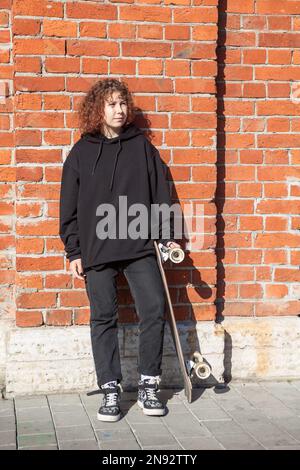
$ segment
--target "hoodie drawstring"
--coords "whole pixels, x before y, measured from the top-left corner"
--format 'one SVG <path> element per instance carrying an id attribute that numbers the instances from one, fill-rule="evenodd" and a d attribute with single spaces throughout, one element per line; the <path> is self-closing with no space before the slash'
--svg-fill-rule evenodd
<path id="1" fill-rule="evenodd" d="M 118 140 L 119 144 L 119 147 L 116 153 L 115 158 L 114 165 L 111 178 L 110 187 L 110 191 L 112 191 L 114 179 L 115 172 L 117 164 L 119 153 L 121 152 L 122 148 L 121 139 Z M 97 163 L 100 158 L 102 152 L 103 144 L 103 140 L 101 140 L 99 147 L 97 156 L 92 170 L 92 174 L 94 174 Z"/>
<path id="2" fill-rule="evenodd" d="M 101 140 L 99 147 L 98 154 L 92 170 L 92 174 L 94 174 L 97 163 L 101 155 L 103 143 L 103 140 Z"/>
<path id="3" fill-rule="evenodd" d="M 122 148 L 121 144 L 121 140 L 119 138 L 119 147 L 117 152 L 115 156 L 114 168 L 113 169 L 110 185 L 110 190 L 112 191 L 113 184 L 115 172 L 117 164 L 118 158 L 118 156 Z"/>

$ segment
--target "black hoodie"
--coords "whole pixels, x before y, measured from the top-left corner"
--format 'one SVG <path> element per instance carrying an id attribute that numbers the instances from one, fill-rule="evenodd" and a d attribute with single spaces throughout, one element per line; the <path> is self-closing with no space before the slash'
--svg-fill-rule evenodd
<path id="1" fill-rule="evenodd" d="M 169 187 L 166 177 L 167 169 L 162 162 L 158 151 L 147 139 L 141 130 L 132 123 L 124 127 L 119 136 L 110 139 L 100 133 L 92 134 L 82 134 L 80 139 L 74 144 L 63 165 L 60 198 L 60 237 L 65 246 L 66 256 L 70 261 L 81 258 L 83 270 L 109 262 L 121 260 L 138 258 L 150 253 L 155 253 L 151 231 L 149 215 L 149 237 L 133 239 L 119 235 L 118 226 L 120 217 L 124 217 L 124 206 L 119 207 L 119 196 L 127 196 L 127 204 L 128 208 L 135 203 L 143 203 L 147 208 L 150 215 L 151 204 L 167 203 L 170 208 L 171 202 Z M 96 214 L 97 206 L 106 203 L 112 204 L 116 211 L 116 239 L 100 239 L 97 234 L 96 227 L 98 223 L 103 217 Z M 161 221 L 159 221 L 159 235 L 158 239 L 164 243 L 168 240 L 172 240 L 174 234 L 173 215 L 169 218 L 170 234 L 168 238 L 161 239 Z M 128 223 L 137 217 L 139 213 L 134 216 L 127 215 Z"/>

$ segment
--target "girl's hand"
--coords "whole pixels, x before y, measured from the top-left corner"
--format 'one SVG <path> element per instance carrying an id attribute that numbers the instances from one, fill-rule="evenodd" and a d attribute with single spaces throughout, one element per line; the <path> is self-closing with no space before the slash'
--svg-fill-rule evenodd
<path id="1" fill-rule="evenodd" d="M 178 243 L 171 241 L 170 241 L 166 243 L 166 246 L 169 248 L 181 248 L 181 247 Z"/>
<path id="2" fill-rule="evenodd" d="M 70 262 L 70 268 L 71 272 L 77 279 L 84 280 L 86 275 L 84 273 L 83 275 L 82 263 L 81 259 L 77 259 Z"/>

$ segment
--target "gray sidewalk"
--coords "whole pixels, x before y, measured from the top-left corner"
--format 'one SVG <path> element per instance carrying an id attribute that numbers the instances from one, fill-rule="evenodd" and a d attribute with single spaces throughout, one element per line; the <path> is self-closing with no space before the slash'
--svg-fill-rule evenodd
<path id="1" fill-rule="evenodd" d="M 17 397 L 13 400 L 0 400 L 0 450 L 10 449 L 73 450 L 133 450 L 137 449 L 170 450 L 279 449 L 300 450 L 300 380 L 296 381 L 273 382 L 231 383 L 226 390 L 210 388 L 194 390 L 194 400 L 192 404 L 187 403 L 182 390 L 161 390 L 161 396 L 167 404 L 168 414 L 162 418 L 145 416 L 136 403 L 136 392 L 123 392 L 121 405 L 123 412 L 123 418 L 117 423 L 104 423 L 97 420 L 96 415 L 103 395 L 87 396 L 83 393 L 43 395 L 24 397 Z"/>

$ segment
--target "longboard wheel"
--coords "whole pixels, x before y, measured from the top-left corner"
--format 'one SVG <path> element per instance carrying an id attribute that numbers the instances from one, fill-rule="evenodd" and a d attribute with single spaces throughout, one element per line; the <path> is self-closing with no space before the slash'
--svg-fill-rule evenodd
<path id="1" fill-rule="evenodd" d="M 205 363 L 204 362 L 202 363 L 198 363 L 195 367 L 195 372 L 198 378 L 202 380 L 204 380 L 208 378 L 211 374 L 211 370 L 209 366 Z"/>
<path id="2" fill-rule="evenodd" d="M 193 355 L 193 360 L 195 364 L 194 366 L 194 370 L 196 374 L 199 379 L 203 380 L 207 379 L 210 375 L 211 374 L 211 370 L 210 366 L 203 361 L 203 357 L 202 356 L 199 352 L 195 352 Z"/>

